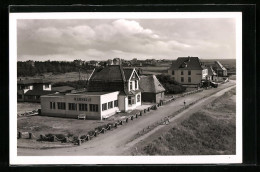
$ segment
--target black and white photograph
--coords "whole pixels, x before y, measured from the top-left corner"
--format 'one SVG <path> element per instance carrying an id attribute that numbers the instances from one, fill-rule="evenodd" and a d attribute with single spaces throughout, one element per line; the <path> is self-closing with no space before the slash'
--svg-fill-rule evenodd
<path id="1" fill-rule="evenodd" d="M 240 12 L 202 12 L 198 13 L 188 12 L 138 12 L 134 13 L 120 12 L 106 13 L 96 12 L 68 13 L 10 13 L 10 47 L 10 112 L 10 161 L 15 164 L 155 164 L 242 163 L 242 70 L 242 16 Z"/>

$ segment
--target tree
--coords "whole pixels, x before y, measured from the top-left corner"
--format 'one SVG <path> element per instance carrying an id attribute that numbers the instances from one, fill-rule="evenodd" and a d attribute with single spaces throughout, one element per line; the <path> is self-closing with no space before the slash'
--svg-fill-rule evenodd
<path id="1" fill-rule="evenodd" d="M 161 75 L 156 75 L 157 78 L 164 87 L 165 88 L 167 93 L 176 94 L 184 92 L 186 89 L 187 88 L 183 86 L 173 79 L 171 76 L 163 74 L 159 74 Z"/>

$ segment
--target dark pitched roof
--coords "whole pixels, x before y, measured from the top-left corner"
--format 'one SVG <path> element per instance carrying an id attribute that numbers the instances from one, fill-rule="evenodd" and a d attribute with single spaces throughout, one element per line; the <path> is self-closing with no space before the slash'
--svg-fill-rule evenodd
<path id="1" fill-rule="evenodd" d="M 111 66 L 106 66 L 106 67 L 100 70 L 95 71 L 90 78 L 88 82 L 87 89 L 87 91 L 91 92 L 95 92 L 114 91 L 120 91 L 120 94 L 130 95 L 134 93 L 130 92 L 128 92 L 128 86 L 127 81 L 130 77 L 134 69 L 122 69 L 124 68 L 120 65 L 109 65 Z"/>
<path id="2" fill-rule="evenodd" d="M 48 84 L 46 83 L 52 83 L 50 81 L 41 79 L 29 79 L 27 80 L 21 80 L 17 81 L 17 84 L 46 84 L 44 83 Z"/>
<path id="3" fill-rule="evenodd" d="M 147 76 L 141 76 L 141 78 L 139 82 L 140 86 L 140 88 L 142 91 L 143 92 L 150 92 L 155 93 L 164 92 L 165 90 L 161 83 L 158 80 L 155 75 L 149 75 Z"/>
<path id="4" fill-rule="evenodd" d="M 178 57 L 178 59 L 174 62 L 173 63 L 170 69 L 175 70 L 181 69 L 188 70 L 201 70 L 203 69 L 201 65 L 200 61 L 198 57 Z"/>
<path id="5" fill-rule="evenodd" d="M 212 66 L 208 66 L 206 67 L 208 70 L 208 75 L 212 76 L 213 75 L 218 75 L 216 73 L 212 68 Z"/>
<path id="6" fill-rule="evenodd" d="M 59 87 L 52 87 L 52 91 L 65 92 L 73 90 L 75 90 L 75 88 L 74 87 L 66 86 L 61 86 Z"/>
<path id="7" fill-rule="evenodd" d="M 51 91 L 41 90 L 30 90 L 26 92 L 25 95 L 28 96 L 28 95 L 35 96 L 39 96 L 44 95 L 51 94 L 55 93 L 55 91 Z"/>
<path id="8" fill-rule="evenodd" d="M 219 61 L 215 61 L 215 65 L 218 70 L 226 70 L 226 69 Z"/>
<path id="9" fill-rule="evenodd" d="M 130 79 L 131 74 L 132 74 L 134 69 L 132 68 L 133 69 L 129 68 L 124 68 L 123 71 L 124 71 L 125 79 L 128 80 Z"/>
<path id="10" fill-rule="evenodd" d="M 126 81 L 123 69 L 121 66 L 122 65 L 112 65 L 108 66 L 104 68 L 99 71 L 95 71 L 89 80 L 92 81 L 107 81 L 105 82 L 114 81 Z"/>

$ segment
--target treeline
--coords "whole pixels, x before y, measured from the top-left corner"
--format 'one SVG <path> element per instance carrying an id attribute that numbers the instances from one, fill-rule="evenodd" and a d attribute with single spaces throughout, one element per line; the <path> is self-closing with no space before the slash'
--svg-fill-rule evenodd
<path id="1" fill-rule="evenodd" d="M 184 92 L 186 89 L 187 88 L 183 86 L 176 81 L 170 76 L 168 75 L 163 74 L 159 75 L 156 75 L 157 78 L 166 90 L 166 93 L 172 94 L 176 94 Z"/>
<path id="2" fill-rule="evenodd" d="M 51 61 L 46 61 L 42 62 L 38 61 L 35 61 L 33 66 L 31 63 L 25 62 L 17 62 L 17 76 L 31 76 L 40 75 L 46 73 L 51 72 L 55 74 L 62 73 L 71 72 L 75 72 L 79 71 L 79 67 L 73 62 L 69 62 Z M 84 67 L 86 66 L 81 66 Z"/>

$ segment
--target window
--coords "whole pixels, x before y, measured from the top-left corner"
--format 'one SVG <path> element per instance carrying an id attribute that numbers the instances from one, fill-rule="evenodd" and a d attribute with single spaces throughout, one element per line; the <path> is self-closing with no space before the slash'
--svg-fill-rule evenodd
<path id="1" fill-rule="evenodd" d="M 138 95 L 137 96 L 137 102 L 140 102 L 140 97 L 142 96 Z"/>
<path id="2" fill-rule="evenodd" d="M 132 104 L 131 100 L 131 96 L 128 96 L 128 104 L 131 105 Z"/>
<path id="3" fill-rule="evenodd" d="M 175 75 L 175 71 L 173 69 L 172 71 L 172 75 Z"/>
<path id="4" fill-rule="evenodd" d="M 181 82 L 184 82 L 184 77 L 181 77 Z"/>
<path id="5" fill-rule="evenodd" d="M 139 89 L 137 87 L 137 81 L 135 81 L 135 89 Z"/>
<path id="6" fill-rule="evenodd" d="M 132 82 L 130 80 L 130 90 L 132 90 Z"/>
<path id="7" fill-rule="evenodd" d="M 79 111 L 88 111 L 88 105 L 86 104 L 79 104 Z"/>
<path id="8" fill-rule="evenodd" d="M 107 103 L 103 103 L 105 104 L 102 104 L 102 111 L 107 110 Z"/>
<path id="9" fill-rule="evenodd" d="M 50 109 L 55 109 L 55 102 L 50 102 Z"/>
<path id="10" fill-rule="evenodd" d="M 189 75 L 191 75 L 191 71 L 189 69 L 188 74 Z"/>
<path id="11" fill-rule="evenodd" d="M 113 101 L 109 102 L 108 103 L 108 109 L 114 108 L 113 107 Z"/>
<path id="12" fill-rule="evenodd" d="M 96 104 L 89 104 L 90 111 L 93 112 L 98 112 L 98 105 Z"/>
<path id="13" fill-rule="evenodd" d="M 114 103 L 114 107 L 118 107 L 118 100 L 115 100 Z"/>
<path id="14" fill-rule="evenodd" d="M 188 81 L 190 84 L 191 81 L 191 77 L 188 77 Z"/>
<path id="15" fill-rule="evenodd" d="M 65 110 L 66 108 L 66 103 L 64 102 L 57 102 L 58 108 L 58 109 Z"/>
<path id="16" fill-rule="evenodd" d="M 45 88 L 49 88 L 49 84 L 45 84 Z"/>
<path id="17" fill-rule="evenodd" d="M 183 75 L 183 71 L 181 71 L 181 75 Z"/>
<path id="18" fill-rule="evenodd" d="M 77 104 L 75 103 L 69 103 L 69 110 L 77 110 Z"/>

